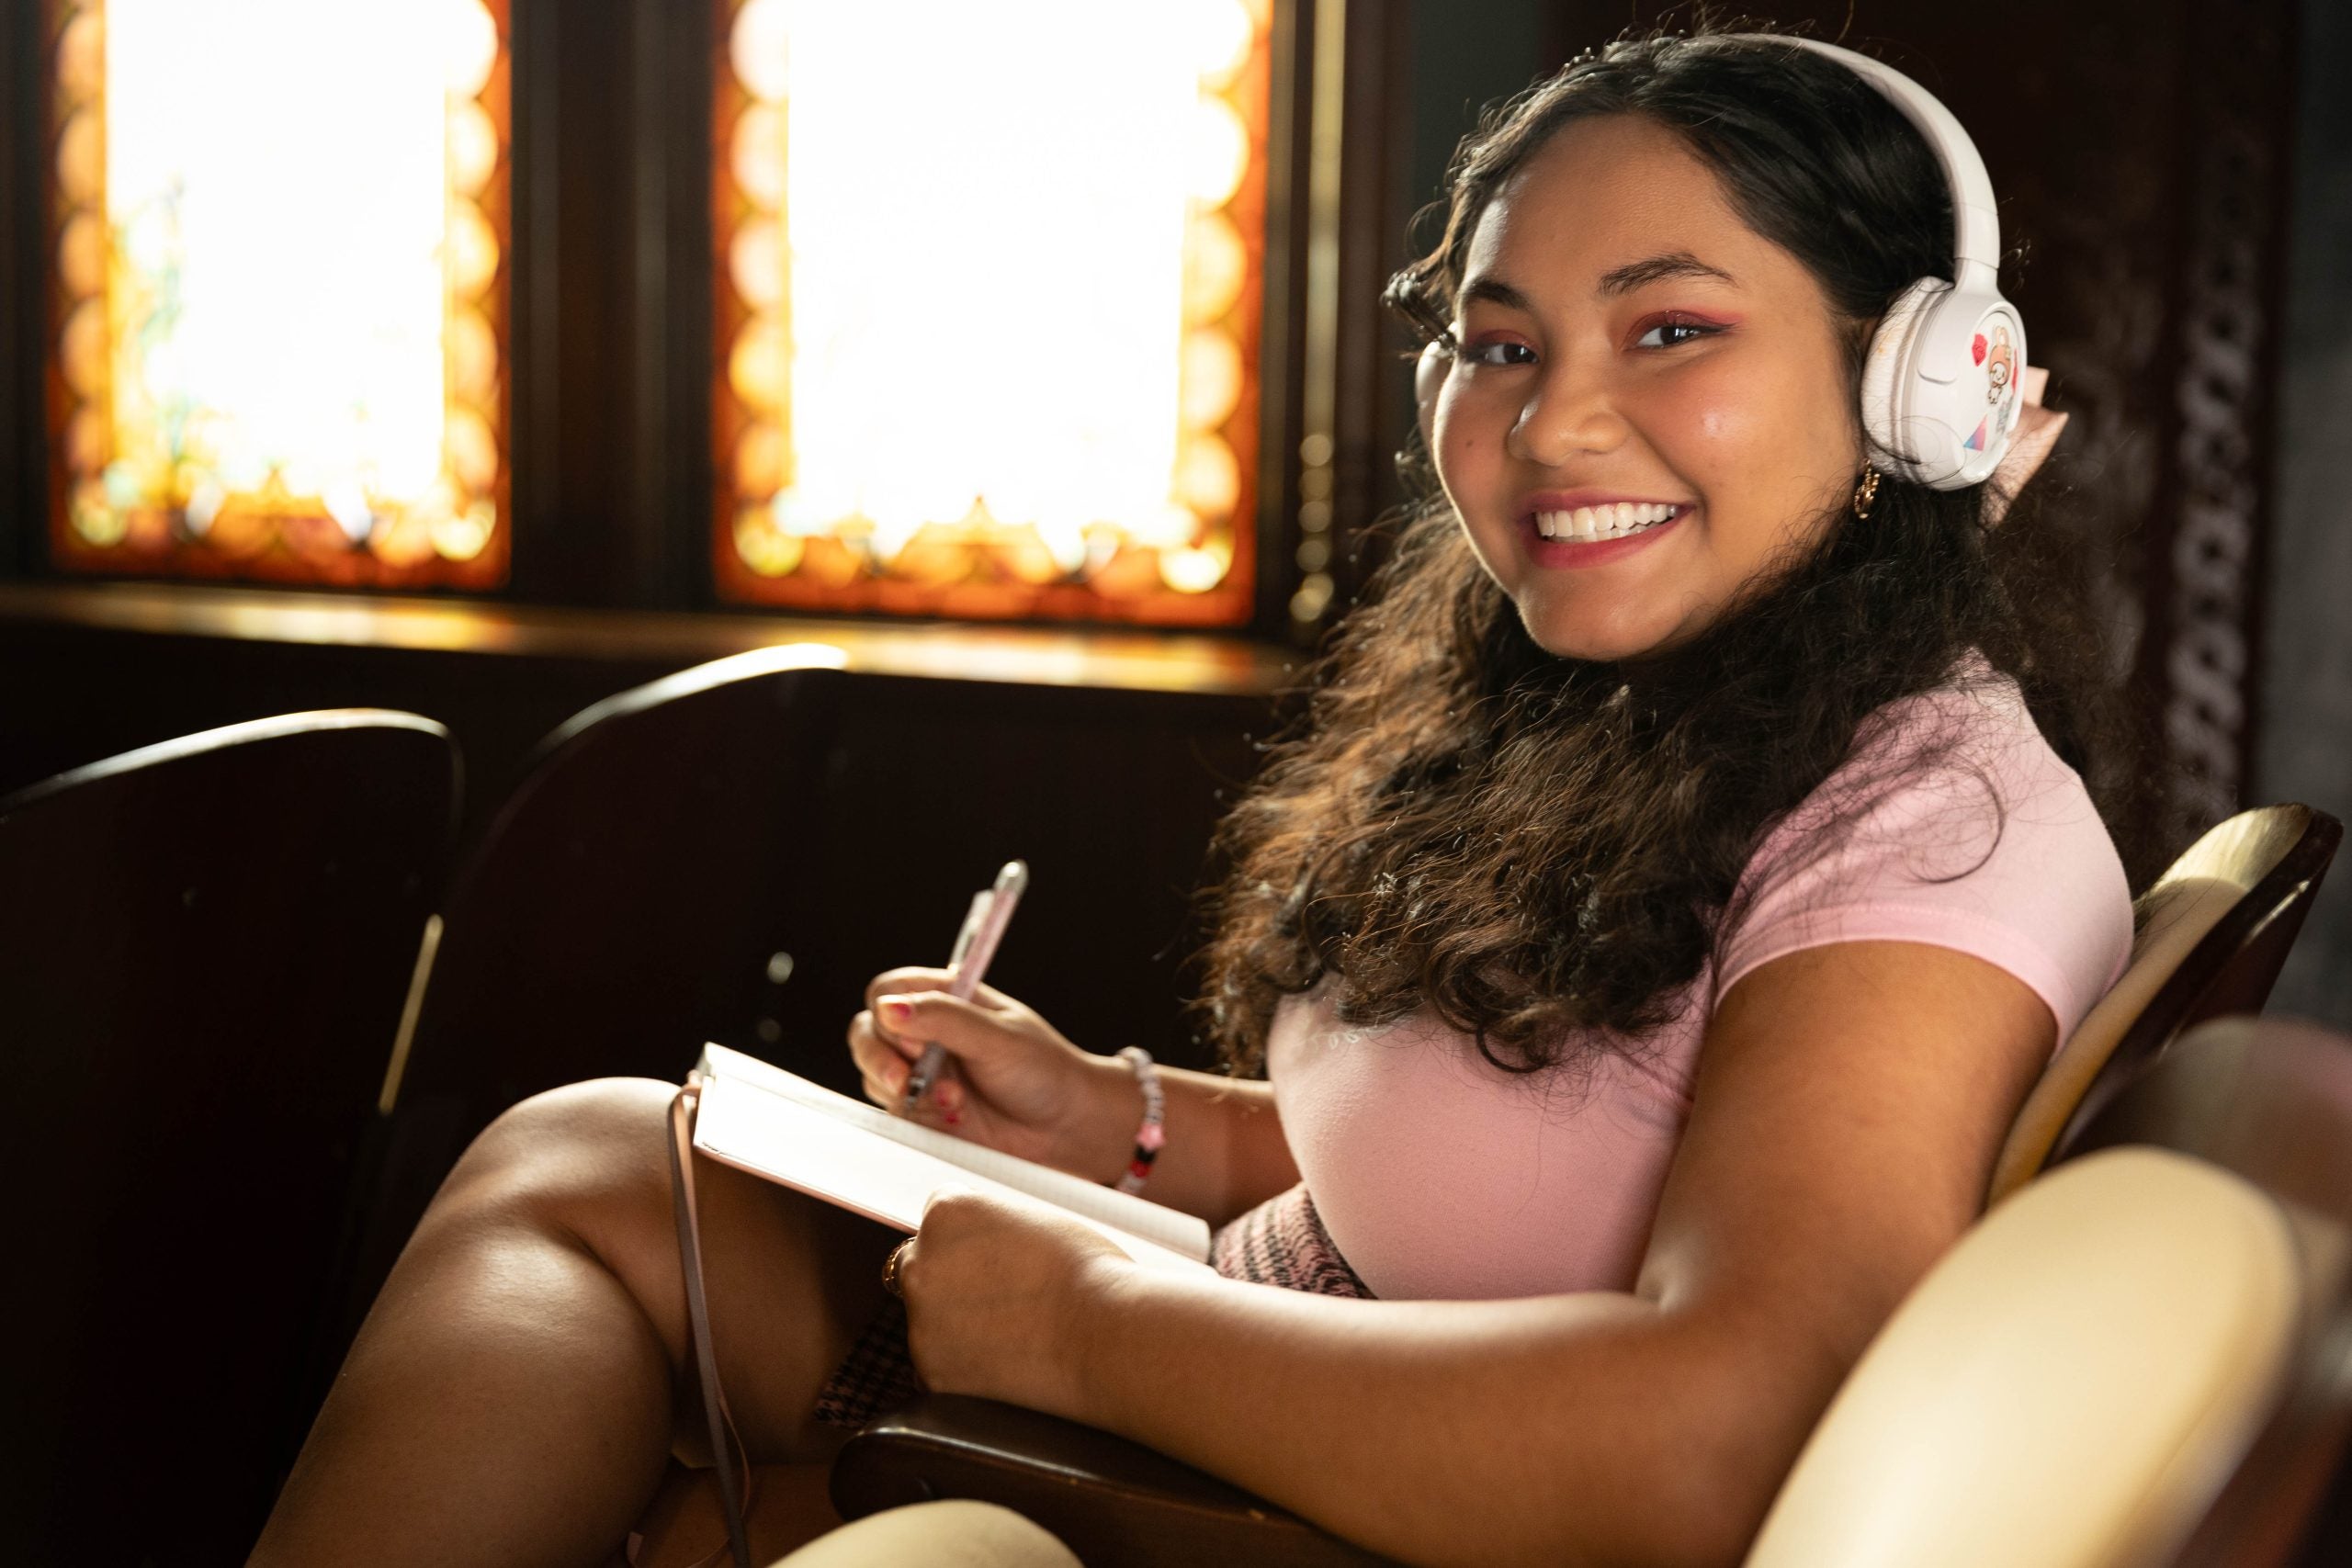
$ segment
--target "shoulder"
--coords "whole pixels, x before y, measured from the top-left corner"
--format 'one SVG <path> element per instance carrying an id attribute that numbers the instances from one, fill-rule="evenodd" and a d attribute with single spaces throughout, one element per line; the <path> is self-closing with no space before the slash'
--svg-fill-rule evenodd
<path id="1" fill-rule="evenodd" d="M 1991 962 L 2024 981 L 2052 1008 L 2063 1041 L 2120 970 L 2132 939 L 2129 890 L 2120 858 L 2081 780 L 2041 736 L 2014 682 L 1978 665 L 1963 669 L 1950 684 L 1883 708 L 1862 728 L 1849 761 L 1764 838 L 1740 882 L 1719 948 L 1718 993 L 1774 956 L 1843 941 L 1906 941 L 1955 949 Z"/>

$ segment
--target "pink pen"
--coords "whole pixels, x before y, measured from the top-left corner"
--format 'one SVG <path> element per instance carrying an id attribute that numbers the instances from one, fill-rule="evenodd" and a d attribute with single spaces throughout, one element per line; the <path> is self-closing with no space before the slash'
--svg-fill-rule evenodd
<path id="1" fill-rule="evenodd" d="M 976 895 L 950 959 L 952 977 L 948 994 L 961 1000 L 969 1000 L 977 990 L 1029 880 L 1025 863 L 1015 859 L 1002 866 L 992 888 Z M 927 1043 L 909 1077 L 902 1100 L 902 1112 L 912 1113 L 933 1086 L 946 1064 L 946 1053 L 937 1042 Z"/>

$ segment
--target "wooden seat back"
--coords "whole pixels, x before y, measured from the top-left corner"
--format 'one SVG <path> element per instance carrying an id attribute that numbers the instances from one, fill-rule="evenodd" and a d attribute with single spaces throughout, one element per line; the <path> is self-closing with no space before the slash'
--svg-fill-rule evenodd
<path id="1" fill-rule="evenodd" d="M 110 1555 L 114 1542 L 168 1541 L 173 1562 L 242 1562 L 309 1420 L 299 1372 L 345 1242 L 347 1197 L 456 820 L 456 753 L 441 726 L 404 714 L 350 709 L 254 721 L 149 748 L 55 777 L 0 800 L 0 1179 L 11 1219 L 5 1407 L 14 1435 L 0 1506 L 9 1561 L 60 1562 Z"/>
<path id="2" fill-rule="evenodd" d="M 2030 1093 L 1996 1160 L 1986 1201 L 1996 1203 L 2038 1174 L 2066 1132 L 2094 1116 L 2117 1084 L 2193 1025 L 2213 1016 L 2261 1010 L 2342 837 L 2336 819 L 2305 806 L 2288 804 L 2248 809 L 2214 827 L 2192 845 L 2135 903 L 2135 941 L 2124 974 L 2076 1028 Z"/>
<path id="3" fill-rule="evenodd" d="M 718 660 L 627 691 L 588 708 L 551 733 L 450 889 L 397 1084 L 396 1104 L 410 1109 L 442 1103 L 462 1139 L 521 1098 L 572 1080 L 615 1075 L 683 1076 L 706 1037 L 746 1045 L 783 910 L 805 893 L 798 869 L 813 855 L 842 680 L 832 650 L 792 646 Z"/>

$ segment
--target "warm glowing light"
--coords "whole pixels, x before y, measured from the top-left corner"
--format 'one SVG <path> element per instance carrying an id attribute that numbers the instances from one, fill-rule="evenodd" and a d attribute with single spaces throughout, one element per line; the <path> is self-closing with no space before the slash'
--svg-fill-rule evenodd
<path id="1" fill-rule="evenodd" d="M 1161 581 L 1170 588 L 1183 593 L 1201 593 L 1216 587 L 1224 578 L 1228 562 L 1218 553 L 1211 550 L 1188 548 L 1165 551 L 1159 559 Z"/>
<path id="2" fill-rule="evenodd" d="M 762 576 L 774 578 L 787 574 L 799 564 L 804 547 L 800 538 L 777 532 L 766 512 L 754 510 L 738 515 L 734 542 L 748 565 Z"/>
<path id="3" fill-rule="evenodd" d="M 70 293 L 77 297 L 96 296 L 105 286 L 107 239 L 103 222 L 94 214 L 85 214 L 71 220 L 60 240 L 58 263 L 60 277 Z"/>
<path id="4" fill-rule="evenodd" d="M 366 475 L 413 492 L 438 470 L 441 431 L 446 29 L 416 26 L 406 5 L 322 7 L 307 0 L 243 0 L 232 6 L 188 6 L 185 0 L 108 0 L 107 186 L 108 222 L 121 237 L 131 290 L 146 296 L 141 330 L 124 333 L 118 348 L 116 422 L 124 436 L 148 426 L 156 457 L 178 431 L 162 428 L 186 410 L 232 486 L 248 489 L 300 456 L 338 474 Z M 368 62 L 365 70 L 320 69 L 330 60 Z"/>
<path id="5" fill-rule="evenodd" d="M 1248 265 L 1246 245 L 1229 220 L 1218 212 L 1198 216 L 1188 228 L 1182 288 L 1183 313 L 1187 322 L 1212 321 L 1223 316 L 1235 305 L 1246 280 Z"/>
<path id="6" fill-rule="evenodd" d="M 1221 85 L 1230 78 L 1248 59 L 1257 30 L 1257 20 L 1238 0 L 1215 0 L 1191 7 L 1187 17 L 1194 68 L 1205 83 Z"/>
<path id="7" fill-rule="evenodd" d="M 771 220 L 756 219 L 745 221 L 737 231 L 729 248 L 729 276 L 739 296 L 754 310 L 772 310 L 783 301 L 787 267 L 780 225 Z"/>
<path id="8" fill-rule="evenodd" d="M 92 300 L 80 306 L 67 321 L 61 341 L 62 371 L 70 389 L 85 397 L 96 396 L 105 386 L 107 338 L 104 301 Z"/>
<path id="9" fill-rule="evenodd" d="M 1232 197 L 1248 169 L 1249 147 L 1247 132 L 1229 106 L 1216 98 L 1204 98 L 1197 105 L 1190 125 L 1192 194 L 1204 208 L 1218 208 Z"/>
<path id="10" fill-rule="evenodd" d="M 462 103 L 451 110 L 447 120 L 449 181 L 454 189 L 468 196 L 479 195 L 495 168 L 499 150 L 497 130 L 487 113 L 475 103 Z"/>
<path id="11" fill-rule="evenodd" d="M 1262 138 L 1266 15 L 1253 0 L 1167 0 L 1107 7 L 1098 0 L 921 0 L 888 7 L 748 0 L 736 10 L 726 52 L 737 96 L 720 117 L 724 384 L 742 425 L 723 428 L 718 463 L 732 498 L 718 523 L 740 561 L 760 579 L 890 580 L 936 592 L 993 581 L 1038 589 L 1080 580 L 1102 592 L 1204 593 L 1231 576 L 1242 472 L 1225 423 L 1255 416 L 1253 253 L 1238 224 L 1261 222 L 1261 194 L 1239 204 Z"/>
<path id="12" fill-rule="evenodd" d="M 1182 416 L 1187 428 L 1212 430 L 1222 424 L 1234 410 L 1244 388 L 1245 369 L 1238 344 L 1230 333 L 1215 327 L 1192 331 L 1185 335 L 1182 347 Z"/>
<path id="13" fill-rule="evenodd" d="M 449 282 L 461 293 L 476 293 L 486 287 L 495 273 L 500 260 L 500 247 L 494 232 L 480 212 L 469 204 L 452 203 L 445 223 L 444 248 Z"/>
<path id="14" fill-rule="evenodd" d="M 295 559 L 363 552 L 388 563 L 424 547 L 455 562 L 479 558 L 496 536 L 502 490 L 503 353 L 487 295 L 503 266 L 504 242 L 484 209 L 503 210 L 503 94 L 485 101 L 503 58 L 500 23 L 481 0 L 80 0 L 66 5 L 55 80 L 60 372 L 76 401 L 60 410 L 70 545 L 162 553 L 197 542 L 215 554 L 260 558 L 278 544 Z"/>
<path id="15" fill-rule="evenodd" d="M 104 26 L 102 17 L 95 11 L 85 11 L 74 17 L 61 32 L 57 52 L 57 82 L 61 90 L 77 99 L 95 94 L 103 87 L 104 56 Z"/>
<path id="16" fill-rule="evenodd" d="M 735 481 L 739 493 L 771 497 L 785 485 L 784 442 L 781 433 L 771 426 L 754 426 L 744 434 L 736 447 Z M 761 508 L 762 515 L 768 515 L 768 508 Z"/>
<path id="17" fill-rule="evenodd" d="M 1239 484 L 1238 462 L 1230 446 L 1216 435 L 1198 434 L 1186 439 L 1180 453 L 1174 488 L 1177 495 L 1196 513 L 1206 515 L 1229 514 L 1238 498 Z"/>
<path id="18" fill-rule="evenodd" d="M 763 208 L 774 209 L 784 198 L 786 183 L 785 161 L 785 118 L 777 109 L 763 104 L 746 111 L 738 122 L 729 164 L 745 195 Z"/>
<path id="19" fill-rule="evenodd" d="M 499 44 L 495 21 L 481 5 L 466 0 L 427 0 L 426 4 L 392 15 L 405 15 L 411 27 L 427 37 L 427 48 L 442 62 L 442 79 L 447 95 L 462 100 L 479 96 L 487 85 L 498 59 Z"/>
<path id="20" fill-rule="evenodd" d="M 801 6 L 791 14 L 795 90 L 789 104 L 793 429 L 802 484 L 856 496 L 858 510 L 891 533 L 962 519 L 976 500 L 1070 537 L 1090 520 L 1130 515 L 1164 499 L 1176 432 L 1183 179 L 1198 92 L 1173 6 L 1120 6 L 1113 28 L 1098 0 L 1034 0 L 987 7 L 954 0 L 919 7 Z M 1078 135 L 1078 127 L 1118 124 L 1117 136 Z M 922 50 L 902 47 L 910 25 L 924 35 Z"/>
<path id="21" fill-rule="evenodd" d="M 789 350 L 781 324 L 773 318 L 757 318 L 738 335 L 729 366 L 731 384 L 739 397 L 754 409 L 768 410 L 781 407 L 785 392 Z"/>
<path id="22" fill-rule="evenodd" d="M 789 0 L 748 0 L 738 15 L 729 39 L 729 62 L 736 77 L 752 96 L 765 103 L 781 103 L 787 96 L 793 20 Z"/>
<path id="23" fill-rule="evenodd" d="M 78 204 L 93 200 L 104 184 L 105 169 L 103 125 L 96 112 L 86 112 L 74 116 L 61 134 L 57 158 L 57 170 L 61 191 L 67 200 Z"/>
<path id="24" fill-rule="evenodd" d="M 453 314 L 446 326 L 448 368 L 454 393 L 478 406 L 488 406 L 494 393 L 499 359 L 496 339 L 489 322 L 479 310 L 464 309 Z"/>

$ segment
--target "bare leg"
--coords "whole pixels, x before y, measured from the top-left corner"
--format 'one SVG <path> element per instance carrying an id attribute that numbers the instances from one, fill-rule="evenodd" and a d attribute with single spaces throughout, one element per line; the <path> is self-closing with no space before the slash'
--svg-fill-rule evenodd
<path id="1" fill-rule="evenodd" d="M 401 1563 L 582 1566 L 606 1562 L 661 1483 L 670 1454 L 708 1462 L 693 1374 L 666 1156 L 668 1084 L 612 1078 L 541 1095 L 512 1110 L 478 1140 L 443 1187 L 377 1301 L 309 1438 L 252 1560 L 254 1565 Z M 882 1228 L 706 1160 L 697 1169 L 707 1280 L 722 1382 L 745 1443 L 759 1461 L 822 1461 L 839 1440 L 809 1415 L 815 1395 L 876 1304 L 878 1263 L 894 1238 Z"/>

